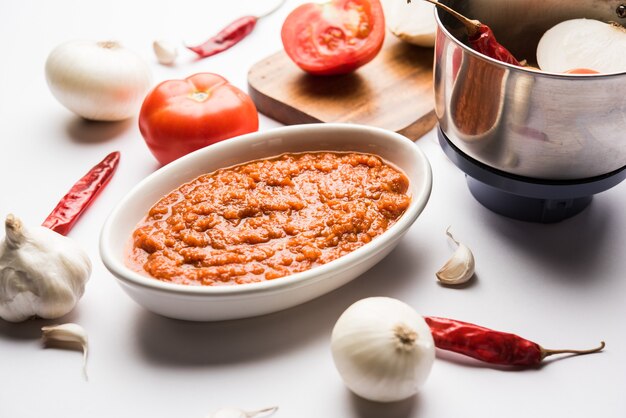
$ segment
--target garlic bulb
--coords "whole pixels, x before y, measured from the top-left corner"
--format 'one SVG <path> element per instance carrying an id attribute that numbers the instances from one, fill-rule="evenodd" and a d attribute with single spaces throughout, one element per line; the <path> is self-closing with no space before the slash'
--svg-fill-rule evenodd
<path id="1" fill-rule="evenodd" d="M 15 322 L 23 321 L 33 316 L 44 318 L 58 318 L 70 312 L 83 294 L 85 284 L 91 274 L 91 263 L 87 255 L 73 240 L 41 226 L 26 228 L 19 219 L 12 215 L 8 215 L 5 222 L 6 234 L 4 241 L 0 243 L 0 317 L 6 321 Z"/>
<path id="2" fill-rule="evenodd" d="M 359 396 L 370 400 L 384 402 L 398 401 L 416 394 L 429 375 L 435 356 L 435 347 L 430 330 L 424 319 L 412 308 L 399 300 L 385 297 L 371 297 L 359 301 L 350 306 L 339 318 L 333 330 L 331 340 L 331 348 L 335 365 L 347 387 Z"/>
<path id="3" fill-rule="evenodd" d="M 177 57 L 178 53 L 177 48 L 173 45 L 165 41 L 159 40 L 153 42 L 153 50 L 156 56 L 159 63 L 165 65 L 169 65 L 173 64 Z"/>
<path id="4" fill-rule="evenodd" d="M 83 374 L 86 380 L 87 378 L 87 373 L 86 369 L 88 350 L 88 341 L 86 332 L 80 325 L 72 323 L 60 324 L 62 325 L 46 326 L 42 327 L 42 341 L 45 346 L 54 346 L 73 349 L 80 349 L 83 353 Z"/>
<path id="5" fill-rule="evenodd" d="M 467 246 L 457 241 L 450 232 L 448 227 L 445 234 L 457 245 L 457 248 L 452 256 L 436 274 L 437 279 L 443 284 L 452 285 L 456 285 L 465 283 L 470 280 L 474 274 L 475 262 L 473 254 Z"/>
<path id="6" fill-rule="evenodd" d="M 151 72 L 146 63 L 137 55 L 116 42 L 70 41 L 57 47 L 50 53 L 45 66 L 46 77 L 50 90 L 58 101 L 73 112 L 87 119 L 101 121 L 115 121 L 127 119 L 137 113 L 146 94 L 151 85 Z"/>
<path id="7" fill-rule="evenodd" d="M 259 415 L 268 416 L 274 413 L 279 407 L 272 407 L 254 411 L 246 411 L 236 408 L 232 408 L 228 407 L 219 409 L 210 414 L 207 418 L 252 418 Z"/>

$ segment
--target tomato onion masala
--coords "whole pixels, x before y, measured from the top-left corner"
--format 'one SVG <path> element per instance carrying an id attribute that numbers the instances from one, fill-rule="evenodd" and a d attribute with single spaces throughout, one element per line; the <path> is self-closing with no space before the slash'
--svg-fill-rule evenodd
<path id="1" fill-rule="evenodd" d="M 254 161 L 203 175 L 169 193 L 156 203 L 133 233 L 127 263 L 134 270 L 163 281 L 194 285 L 232 285 L 270 280 L 306 270 L 327 263 L 353 251 L 380 235 L 397 221 L 409 206 L 408 177 L 375 155 L 359 153 L 316 152 L 312 153 L 286 154 L 270 159 Z"/>

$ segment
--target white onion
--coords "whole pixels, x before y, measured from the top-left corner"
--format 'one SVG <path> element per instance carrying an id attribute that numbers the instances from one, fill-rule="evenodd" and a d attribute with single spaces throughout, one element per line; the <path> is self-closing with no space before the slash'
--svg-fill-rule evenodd
<path id="1" fill-rule="evenodd" d="M 561 22 L 550 29 L 542 36 L 537 49 L 537 63 L 542 71 L 560 73 L 579 68 L 591 69 L 601 73 L 626 72 L 626 56 L 622 53 L 626 48 L 626 32 L 625 28 L 590 19 L 574 19 Z"/>
<path id="2" fill-rule="evenodd" d="M 151 84 L 152 77 L 149 67 L 138 55 L 116 42 L 71 41 L 58 46 L 50 53 L 45 66 L 46 77 L 50 90 L 58 101 L 71 111 L 87 119 L 101 121 L 116 121 L 126 119 L 136 114 Z"/>
<path id="3" fill-rule="evenodd" d="M 331 349 L 335 365 L 347 387 L 359 396 L 373 401 L 388 402 L 403 400 L 417 393 L 429 375 L 435 356 L 435 348 L 431 332 L 424 319 L 410 306 L 398 300 L 385 297 L 374 297 L 361 300 L 350 306 L 339 318 L 332 332 Z"/>
<path id="4" fill-rule="evenodd" d="M 405 0 L 381 0 L 387 28 L 396 36 L 402 40 L 412 44 L 427 47 L 434 47 L 437 26 L 435 18 L 435 5 L 419 0 L 415 0 L 408 4 Z"/>

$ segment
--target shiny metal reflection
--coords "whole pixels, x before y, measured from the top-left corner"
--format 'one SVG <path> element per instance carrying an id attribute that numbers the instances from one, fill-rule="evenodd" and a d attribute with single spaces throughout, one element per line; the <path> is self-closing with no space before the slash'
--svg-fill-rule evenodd
<path id="1" fill-rule="evenodd" d="M 626 166 L 626 73 L 576 76 L 547 73 L 501 63 L 478 53 L 465 44 L 464 29 L 443 11 L 437 11 L 438 31 L 435 49 L 435 105 L 440 127 L 453 144 L 469 156 L 493 168 L 516 175 L 539 179 L 558 180 L 587 179 L 612 172 Z M 559 0 L 442 0 L 447 4 L 468 16 L 491 26 L 499 41 L 519 58 L 534 63 L 536 46 L 543 32 L 560 21 L 581 17 L 594 18 L 606 21 L 620 19 L 616 13 L 621 2 L 608 0 L 575 0 L 565 3 Z"/>

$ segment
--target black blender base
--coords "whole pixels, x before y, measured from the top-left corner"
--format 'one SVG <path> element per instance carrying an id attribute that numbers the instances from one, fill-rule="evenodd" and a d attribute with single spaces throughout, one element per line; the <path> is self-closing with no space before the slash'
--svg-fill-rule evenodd
<path id="1" fill-rule="evenodd" d="M 466 175 L 466 178 L 469 189 L 474 198 L 487 208 L 494 212 L 510 218 L 531 222 L 551 223 L 558 222 L 573 216 L 579 213 L 591 203 L 593 197 L 589 196 L 573 199 L 542 199 L 516 195 L 488 185 Z"/>
<path id="2" fill-rule="evenodd" d="M 487 208 L 499 214 L 522 221 L 548 223 L 558 222 L 574 216 L 586 208 L 592 200 L 593 195 L 609 189 L 618 184 L 626 178 L 626 166 L 611 173 L 588 179 L 565 181 L 554 181 L 523 177 L 511 174 L 495 169 L 469 157 L 450 142 L 439 127 L 438 132 L 440 145 L 450 160 L 465 173 L 469 189 L 477 201 Z"/>

